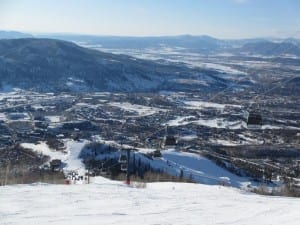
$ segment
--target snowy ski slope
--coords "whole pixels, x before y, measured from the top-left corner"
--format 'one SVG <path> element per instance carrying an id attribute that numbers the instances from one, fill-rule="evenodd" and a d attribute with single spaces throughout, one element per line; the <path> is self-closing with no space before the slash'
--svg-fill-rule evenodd
<path id="1" fill-rule="evenodd" d="M 300 220 L 300 199 L 280 197 L 269 197 L 252 194 L 247 194 L 237 189 L 226 187 L 195 184 L 173 183 L 156 183 L 148 184 L 146 188 L 127 187 L 120 182 L 112 181 L 103 178 L 97 177 L 91 185 L 51 185 L 41 184 L 6 186 L 0 187 L 0 225 L 93 225 L 106 224 L 131 225 L 138 224 L 185 225 L 190 224 L 219 225 L 251 225 L 255 224 L 264 225 L 298 225 Z"/>

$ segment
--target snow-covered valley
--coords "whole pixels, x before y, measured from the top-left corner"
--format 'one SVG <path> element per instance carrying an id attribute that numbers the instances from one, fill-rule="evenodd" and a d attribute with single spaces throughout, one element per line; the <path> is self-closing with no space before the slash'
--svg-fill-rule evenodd
<path id="1" fill-rule="evenodd" d="M 162 172 L 175 177 L 179 177 L 181 173 L 183 177 L 188 178 L 198 183 L 210 185 L 216 185 L 221 183 L 225 177 L 227 181 L 227 185 L 246 190 L 249 190 L 258 185 L 248 177 L 240 177 L 220 167 L 210 160 L 198 154 L 183 152 L 179 152 L 173 149 L 164 150 L 160 158 L 150 159 L 144 154 L 155 151 L 157 149 L 142 149 L 141 151 L 133 152 L 130 156 L 135 158 L 130 163 L 132 168 L 136 162 L 140 160 L 144 164 L 150 165 L 151 169 L 162 171 Z M 86 139 L 78 142 L 69 140 L 65 140 L 66 148 L 65 153 L 53 150 L 46 143 L 42 142 L 37 144 L 23 143 L 22 147 L 26 148 L 50 157 L 49 160 L 57 159 L 62 160 L 64 166 L 62 168 L 66 176 L 71 170 L 84 177 L 86 171 L 85 166 L 82 161 L 84 160 L 79 156 L 87 157 L 87 154 L 91 154 L 94 159 L 105 162 L 109 159 L 118 159 L 122 151 L 114 152 L 109 151 L 95 156 L 93 152 L 89 150 L 86 144 L 89 143 Z"/>

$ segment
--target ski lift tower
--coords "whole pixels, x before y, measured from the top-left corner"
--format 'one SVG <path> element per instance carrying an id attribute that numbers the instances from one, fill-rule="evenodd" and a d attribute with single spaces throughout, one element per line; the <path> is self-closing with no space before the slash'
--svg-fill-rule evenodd
<path id="1" fill-rule="evenodd" d="M 131 148 L 122 146 L 122 151 L 126 151 L 127 157 L 126 161 L 125 163 L 127 164 L 126 173 L 126 179 L 125 184 L 130 185 L 130 154 Z"/>

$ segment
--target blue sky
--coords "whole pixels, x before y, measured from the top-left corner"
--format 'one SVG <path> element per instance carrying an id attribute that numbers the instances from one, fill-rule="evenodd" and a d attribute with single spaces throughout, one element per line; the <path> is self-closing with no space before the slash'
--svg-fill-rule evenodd
<path id="1" fill-rule="evenodd" d="M 105 35 L 148 36 L 188 34 L 197 35 L 205 34 L 221 38 L 274 37 L 284 37 L 295 36 L 300 37 L 300 19 L 300 0 L 0 0 L 0 30 L 14 30 L 32 32 L 42 32 L 75 33 Z"/>

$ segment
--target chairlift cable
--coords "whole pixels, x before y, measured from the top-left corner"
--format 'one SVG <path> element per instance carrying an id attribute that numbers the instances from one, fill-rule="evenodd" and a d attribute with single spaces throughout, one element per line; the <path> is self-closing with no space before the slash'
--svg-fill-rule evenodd
<path id="1" fill-rule="evenodd" d="M 245 76 L 245 77 L 241 79 L 236 82 L 235 82 L 229 86 L 217 93 L 210 98 L 209 97 L 208 101 L 212 101 L 213 100 L 217 97 L 222 94 L 226 91 L 230 89 L 234 86 L 249 78 L 249 76 Z M 294 34 L 283 40 L 280 44 L 275 46 L 274 48 L 270 50 L 270 52 L 274 50 L 276 50 L 276 48 L 279 48 L 282 44 L 287 43 L 288 43 L 287 41 L 292 38 L 296 36 L 299 32 L 300 34 L 300 29 L 298 30 L 294 33 Z M 277 58 L 275 57 L 268 63 L 271 63 L 275 61 L 276 61 Z M 290 47 L 285 50 L 288 50 L 292 49 L 292 46 L 291 45 Z M 293 80 L 295 78 L 294 76 Z"/>
<path id="2" fill-rule="evenodd" d="M 288 78 L 285 79 L 287 80 L 282 80 L 282 79 L 278 81 L 273 83 L 279 83 L 272 87 L 273 88 L 268 89 L 262 93 L 255 95 L 252 99 L 248 100 L 251 102 L 249 106 L 245 109 L 248 111 L 257 100 L 259 97 L 264 96 L 268 93 L 283 85 L 296 78 L 300 76 L 298 75 Z M 234 86 L 249 78 L 249 76 L 246 76 L 241 79 L 240 79 L 236 82 L 235 82 L 226 88 L 217 93 L 208 100 L 208 101 L 212 101 L 213 100 L 217 97 L 222 94 L 226 91 L 230 89 Z M 296 36 L 300 31 L 299 29 L 298 31 L 294 33 L 291 37 L 287 38 L 278 45 L 277 45 L 272 49 L 270 51 L 277 50 L 275 49 L 281 47 L 282 44 L 287 43 L 287 39 L 288 40 L 292 37 Z M 277 58 L 275 57 L 268 63 L 271 63 L 277 60 Z M 290 46 L 290 47 L 285 49 L 285 51 L 286 51 L 292 48 L 294 46 Z M 270 112 L 272 113 L 271 110 Z M 259 109 L 259 106 L 258 107 Z"/>
<path id="3" fill-rule="evenodd" d="M 285 84 L 298 77 L 300 77 L 299 75 L 295 75 L 295 76 L 288 78 L 284 81 L 282 80 L 278 82 L 278 84 L 267 90 L 261 94 L 259 94 L 255 96 L 250 100 L 251 102 L 251 103 L 247 108 L 248 111 L 250 107 L 251 108 L 255 101 L 256 102 L 257 102 L 257 98 L 258 99 L 265 96 L 268 93 L 283 85 L 284 84 Z M 270 112 L 272 113 L 271 109 Z"/>

